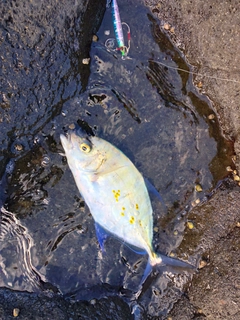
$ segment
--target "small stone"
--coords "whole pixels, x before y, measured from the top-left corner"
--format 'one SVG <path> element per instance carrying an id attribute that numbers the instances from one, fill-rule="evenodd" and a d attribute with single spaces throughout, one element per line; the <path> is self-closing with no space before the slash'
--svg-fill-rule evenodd
<path id="1" fill-rule="evenodd" d="M 190 229 L 193 229 L 194 228 L 194 224 L 192 222 L 188 221 L 187 223 L 187 227 Z"/>
<path id="2" fill-rule="evenodd" d="M 195 200 L 196 205 L 200 203 L 200 199 L 199 198 Z"/>
<path id="3" fill-rule="evenodd" d="M 171 257 L 175 257 L 175 255 L 172 251 L 169 255 Z"/>
<path id="4" fill-rule="evenodd" d="M 171 26 L 170 31 L 173 35 L 175 31 L 175 29 L 176 28 L 172 27 Z"/>
<path id="5" fill-rule="evenodd" d="M 200 81 L 195 85 L 199 88 L 202 88 L 203 85 L 201 81 Z"/>
<path id="6" fill-rule="evenodd" d="M 19 308 L 14 308 L 13 311 L 13 317 L 18 317 L 20 310 Z"/>
<path id="7" fill-rule="evenodd" d="M 105 30 L 104 33 L 107 37 L 108 36 L 110 35 L 110 30 Z"/>
<path id="8" fill-rule="evenodd" d="M 178 231 L 176 229 L 173 234 L 176 236 L 178 235 Z"/>
<path id="9" fill-rule="evenodd" d="M 231 172 L 234 170 L 230 167 L 232 166 L 227 166 L 226 169 L 226 171 Z"/>
<path id="10" fill-rule="evenodd" d="M 154 232 L 158 232 L 159 230 L 159 228 L 158 227 L 154 227 L 153 231 L 154 229 Z"/>
<path id="11" fill-rule="evenodd" d="M 233 177 L 234 181 L 240 181 L 240 177 L 238 175 L 234 175 Z"/>
<path id="12" fill-rule="evenodd" d="M 91 301 L 90 299 L 90 304 L 93 305 L 95 305 L 97 301 L 95 300 L 97 299 L 92 299 Z"/>
<path id="13" fill-rule="evenodd" d="M 88 65 L 90 61 L 90 58 L 84 58 L 83 60 L 82 58 L 82 63 L 86 65 Z"/>
<path id="14" fill-rule="evenodd" d="M 201 185 L 200 184 L 196 184 L 195 189 L 197 192 L 201 192 L 203 190 Z"/>
<path id="15" fill-rule="evenodd" d="M 97 35 L 93 35 L 92 40 L 94 41 L 92 42 L 97 42 L 98 40 L 98 36 Z"/>
<path id="16" fill-rule="evenodd" d="M 23 150 L 23 146 L 21 144 L 17 144 L 16 143 L 15 148 L 17 151 L 22 151 Z"/>
<path id="17" fill-rule="evenodd" d="M 69 125 L 69 129 L 73 130 L 74 128 L 75 130 L 75 124 L 73 123 Z"/>
<path id="18" fill-rule="evenodd" d="M 199 263 L 198 269 L 199 268 L 200 269 L 204 268 L 207 264 L 208 263 L 204 260 L 201 260 Z"/>
<path id="19" fill-rule="evenodd" d="M 191 203 L 192 207 L 195 207 L 196 205 L 195 201 L 192 201 Z"/>
<path id="20" fill-rule="evenodd" d="M 191 204 L 193 208 L 194 207 L 200 203 L 200 199 L 198 197 L 194 202 L 193 200 Z"/>
<path id="21" fill-rule="evenodd" d="M 215 117 L 215 115 L 214 114 L 210 114 L 208 117 L 209 120 L 213 120 Z"/>
<path id="22" fill-rule="evenodd" d="M 237 222 L 236 226 L 239 227 L 240 227 L 240 222 Z"/>
<path id="23" fill-rule="evenodd" d="M 235 175 L 237 175 L 237 170 L 234 170 L 233 173 Z"/>
<path id="24" fill-rule="evenodd" d="M 165 30 L 169 30 L 170 28 L 170 24 L 168 23 L 164 23 L 164 26 L 163 26 Z"/>

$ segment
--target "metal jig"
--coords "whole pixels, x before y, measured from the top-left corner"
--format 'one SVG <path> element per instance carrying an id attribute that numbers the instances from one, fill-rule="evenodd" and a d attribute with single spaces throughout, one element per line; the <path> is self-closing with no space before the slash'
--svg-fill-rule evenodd
<path id="1" fill-rule="evenodd" d="M 117 0 L 112 0 L 112 10 L 113 22 L 114 30 L 118 47 L 115 49 L 121 51 L 122 57 L 124 60 L 127 56 L 130 48 L 131 37 L 130 32 L 130 28 L 128 24 L 124 22 L 121 22 Z M 105 45 L 107 49 L 113 49 L 115 39 L 111 38 L 106 40 Z M 125 25 L 127 28 L 127 37 L 128 45 L 126 46 L 124 42 L 124 39 L 122 25 Z"/>

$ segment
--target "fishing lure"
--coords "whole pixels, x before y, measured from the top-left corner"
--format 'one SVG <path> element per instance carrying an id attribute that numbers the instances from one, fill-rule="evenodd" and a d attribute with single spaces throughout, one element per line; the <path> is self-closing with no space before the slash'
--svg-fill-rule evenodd
<path id="1" fill-rule="evenodd" d="M 130 33 L 130 28 L 128 24 L 124 22 L 121 22 L 121 20 L 118 5 L 116 0 L 112 0 L 112 10 L 113 22 L 114 30 L 118 47 L 117 48 L 118 51 L 119 49 L 122 55 L 122 58 L 126 58 L 128 54 L 130 47 L 131 36 Z M 127 33 L 128 45 L 126 46 L 124 42 L 124 37 L 123 33 L 122 25 L 126 26 L 128 30 Z M 112 48 L 113 46 L 113 39 L 109 39 L 105 42 L 105 46 L 108 48 Z"/>

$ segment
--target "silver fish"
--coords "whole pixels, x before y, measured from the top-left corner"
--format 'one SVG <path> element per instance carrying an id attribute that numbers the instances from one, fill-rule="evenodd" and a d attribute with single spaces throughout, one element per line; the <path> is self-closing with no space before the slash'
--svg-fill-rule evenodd
<path id="1" fill-rule="evenodd" d="M 105 239 L 104 231 L 113 235 L 140 253 L 147 253 L 149 258 L 144 277 L 145 280 L 154 265 L 169 265 L 182 268 L 194 268 L 186 262 L 155 253 L 152 245 L 153 231 L 153 227 L 152 208 L 147 189 L 143 177 L 131 161 L 118 149 L 108 142 L 100 138 L 93 136 L 89 136 L 81 129 L 75 127 L 68 132 L 67 136 L 60 135 L 61 142 L 65 152 L 69 166 L 79 190 L 89 208 L 92 215 L 95 221 L 97 235 L 101 248 Z"/>

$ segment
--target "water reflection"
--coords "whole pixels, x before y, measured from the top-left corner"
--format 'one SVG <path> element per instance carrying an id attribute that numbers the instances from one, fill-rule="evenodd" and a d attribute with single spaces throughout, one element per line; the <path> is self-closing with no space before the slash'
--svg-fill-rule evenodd
<path id="1" fill-rule="evenodd" d="M 14 214 L 8 211 L 3 206 L 1 209 L 0 248 L 1 255 L 0 258 L 1 275 L 0 280 L 0 286 L 3 287 L 7 286 L 16 290 L 27 291 L 31 292 L 40 291 L 42 288 L 43 277 L 37 271 L 34 266 L 38 263 L 36 255 L 31 254 L 34 247 L 34 242 L 26 228 L 19 223 Z"/>

